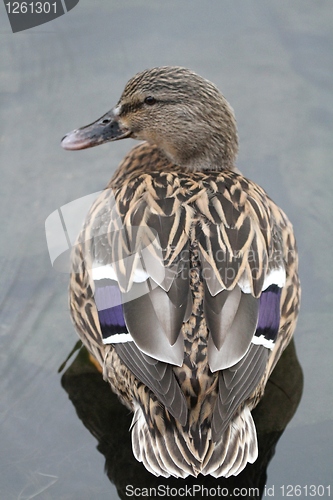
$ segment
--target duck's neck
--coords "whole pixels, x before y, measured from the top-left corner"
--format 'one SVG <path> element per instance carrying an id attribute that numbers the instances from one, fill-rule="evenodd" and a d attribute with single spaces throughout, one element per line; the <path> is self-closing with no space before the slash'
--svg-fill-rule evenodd
<path id="1" fill-rule="evenodd" d="M 185 158 L 180 161 L 172 160 L 177 164 L 190 171 L 197 171 L 214 170 L 218 171 L 225 170 L 234 170 L 235 166 L 234 161 L 226 158 L 221 155 L 205 154 L 202 154 L 188 158 Z"/>
<path id="2" fill-rule="evenodd" d="M 171 148 L 169 144 L 167 148 L 160 145 L 158 147 L 171 162 L 189 171 L 195 171 L 214 170 L 218 171 L 225 170 L 232 170 L 236 169 L 235 164 L 238 149 L 236 141 L 234 148 L 230 143 L 226 144 L 221 138 L 216 138 L 216 141 L 210 143 L 209 145 L 205 144 L 196 144 L 191 149 L 188 142 L 184 148 Z"/>
<path id="3" fill-rule="evenodd" d="M 230 170 L 234 170 L 236 157 L 238 152 L 238 139 L 236 123 L 231 108 L 226 108 L 223 113 L 217 113 L 209 119 L 201 120 L 194 120 L 188 123 L 181 129 L 178 127 L 152 138 L 152 142 L 163 152 L 172 163 L 192 171 L 213 170 L 221 171 L 226 169 Z"/>

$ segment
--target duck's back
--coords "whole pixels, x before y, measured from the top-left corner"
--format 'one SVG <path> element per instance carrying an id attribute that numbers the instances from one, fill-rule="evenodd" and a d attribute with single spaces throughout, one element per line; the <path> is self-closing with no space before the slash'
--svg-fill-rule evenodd
<path id="1" fill-rule="evenodd" d="M 81 338 L 104 368 L 104 374 L 124 402 L 135 412 L 132 436 L 135 455 L 154 474 L 182 476 L 199 473 L 226 476 L 240 472 L 248 462 L 253 462 L 257 455 L 256 433 L 250 411 L 260 399 L 270 373 L 293 333 L 298 310 L 299 288 L 295 242 L 291 225 L 284 214 L 256 184 L 229 170 L 191 172 L 171 164 L 155 147 L 144 143 L 134 148 L 124 160 L 108 186 L 91 208 L 73 253 L 73 271 L 71 281 L 71 312 Z"/>

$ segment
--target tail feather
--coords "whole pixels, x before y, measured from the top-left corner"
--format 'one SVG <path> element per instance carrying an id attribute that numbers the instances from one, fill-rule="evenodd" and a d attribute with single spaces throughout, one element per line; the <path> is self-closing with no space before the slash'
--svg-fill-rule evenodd
<path id="1" fill-rule="evenodd" d="M 245 467 L 249 463 L 253 463 L 257 458 L 258 454 L 257 437 L 255 425 L 251 414 L 247 406 L 245 407 L 241 413 L 236 417 L 233 420 L 229 426 L 230 434 L 227 446 L 227 452 L 224 459 L 215 470 L 208 469 L 204 474 L 210 474 L 215 477 L 226 477 L 238 475 Z"/>
<path id="2" fill-rule="evenodd" d="M 175 444 L 174 440 L 165 439 L 166 434 L 160 434 L 157 430 L 150 431 L 140 406 L 136 404 L 135 412 L 132 424 L 132 444 L 134 456 L 138 461 L 143 463 L 147 470 L 156 476 L 170 477 L 170 476 L 186 478 L 191 473 L 190 466 L 185 460 L 180 448 Z"/>
<path id="3" fill-rule="evenodd" d="M 136 459 L 144 464 L 147 470 L 156 476 L 170 477 L 171 476 L 184 478 L 190 475 L 196 477 L 199 473 L 216 477 L 228 477 L 232 475 L 238 475 L 248 463 L 252 463 L 256 460 L 258 453 L 256 430 L 249 408 L 245 407 L 231 422 L 217 442 L 212 441 L 210 432 L 203 436 L 207 442 L 202 444 L 203 454 L 200 456 L 194 446 L 193 442 L 185 440 L 183 436 L 183 429 L 176 424 L 172 426 L 166 426 L 164 434 L 157 432 L 156 427 L 150 428 L 147 424 L 142 408 L 137 404 L 135 408 L 135 413 L 132 426 L 132 438 L 133 452 Z"/>

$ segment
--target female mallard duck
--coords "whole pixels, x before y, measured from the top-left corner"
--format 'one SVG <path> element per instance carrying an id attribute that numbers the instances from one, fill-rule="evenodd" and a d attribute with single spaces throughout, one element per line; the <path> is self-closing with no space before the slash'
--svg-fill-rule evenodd
<path id="1" fill-rule="evenodd" d="M 285 215 L 260 187 L 236 171 L 235 162 L 238 146 L 236 124 L 232 108 L 214 85 L 191 71 L 180 67 L 161 67 L 140 72 L 128 82 L 117 105 L 98 120 L 65 136 L 61 144 L 65 149 L 77 150 L 128 137 L 145 141 L 132 149 L 123 161 L 107 187 L 92 206 L 73 252 L 70 291 L 70 306 L 75 325 L 82 340 L 102 366 L 104 375 L 120 398 L 133 412 L 132 439 L 134 455 L 155 475 L 185 477 L 189 475 L 210 474 L 216 477 L 235 475 L 257 458 L 257 438 L 251 411 L 261 398 L 268 378 L 294 331 L 299 305 L 299 283 L 297 271 L 297 255 L 292 226 Z"/>

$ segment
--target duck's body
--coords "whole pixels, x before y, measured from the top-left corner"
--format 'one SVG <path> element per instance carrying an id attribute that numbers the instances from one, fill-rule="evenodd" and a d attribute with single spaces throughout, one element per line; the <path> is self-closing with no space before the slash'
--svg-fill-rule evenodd
<path id="1" fill-rule="evenodd" d="M 267 379 L 294 331 L 299 304 L 299 284 L 297 272 L 297 255 L 292 228 L 287 218 L 259 186 L 233 171 L 237 147 L 237 137 L 233 115 L 225 100 L 221 101 L 224 121 L 216 120 L 211 129 L 220 133 L 204 131 L 205 141 L 186 139 L 182 143 L 172 140 L 174 129 L 161 134 L 161 122 L 155 123 L 151 113 L 157 101 L 160 113 L 174 98 L 177 120 L 191 121 L 192 134 L 199 133 L 196 121 L 204 120 L 203 112 L 193 113 L 189 102 L 185 112 L 177 103 L 182 89 L 190 78 L 190 94 L 199 91 L 211 100 L 216 88 L 193 73 L 180 68 L 158 68 L 138 75 L 129 82 L 120 101 L 113 111 L 91 126 L 74 132 L 64 139 L 64 148 L 77 149 L 101 143 L 95 130 L 113 123 L 111 132 L 102 131 L 103 141 L 131 135 L 148 141 L 134 148 L 123 161 L 107 188 L 92 206 L 73 253 L 73 270 L 70 289 L 70 306 L 75 325 L 83 341 L 102 366 L 105 377 L 124 403 L 134 411 L 132 439 L 135 456 L 155 475 L 184 477 L 201 473 L 222 476 L 236 475 L 257 457 L 256 431 L 250 411 L 261 398 Z M 153 123 L 138 128 L 137 110 L 139 97 L 149 108 L 148 117 Z M 214 121 L 214 113 L 207 105 L 203 107 L 210 121 Z M 210 135 L 214 135 L 210 151 L 204 145 Z M 176 129 L 181 130 L 181 123 L 176 123 Z"/>

